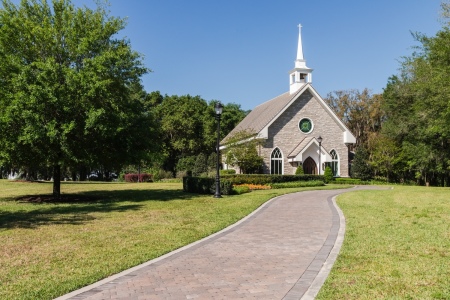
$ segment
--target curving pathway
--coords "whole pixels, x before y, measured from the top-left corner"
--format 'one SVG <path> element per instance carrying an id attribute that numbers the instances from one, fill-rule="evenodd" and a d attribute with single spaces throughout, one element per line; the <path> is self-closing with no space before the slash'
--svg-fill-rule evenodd
<path id="1" fill-rule="evenodd" d="M 91 300 L 110 299 L 270 299 L 314 299 L 327 276 L 336 258 L 342 243 L 345 230 L 345 219 L 333 200 L 336 195 L 358 189 L 368 189 L 376 187 L 365 186 L 351 189 L 315 191 L 308 191 L 285 195 L 272 199 L 243 220 L 213 235 L 163 256 L 58 298 L 57 299 L 87 299 Z"/>

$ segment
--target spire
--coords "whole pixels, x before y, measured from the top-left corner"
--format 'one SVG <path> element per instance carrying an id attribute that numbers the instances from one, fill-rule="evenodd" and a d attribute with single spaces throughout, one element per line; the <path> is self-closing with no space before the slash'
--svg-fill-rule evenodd
<path id="1" fill-rule="evenodd" d="M 304 61 L 303 52 L 302 42 L 301 35 L 301 31 L 302 25 L 300 24 L 298 25 L 299 31 L 298 43 L 297 54 L 297 61 L 300 60 Z"/>
<path id="2" fill-rule="evenodd" d="M 306 62 L 304 58 L 303 51 L 301 32 L 302 25 L 300 24 L 298 25 L 299 31 L 298 43 L 297 52 L 297 57 L 295 61 L 295 66 L 293 70 L 291 70 L 289 74 L 290 78 L 290 92 L 291 94 L 295 92 L 306 83 L 312 83 L 312 74 L 313 69 L 311 69 L 306 66 Z"/>

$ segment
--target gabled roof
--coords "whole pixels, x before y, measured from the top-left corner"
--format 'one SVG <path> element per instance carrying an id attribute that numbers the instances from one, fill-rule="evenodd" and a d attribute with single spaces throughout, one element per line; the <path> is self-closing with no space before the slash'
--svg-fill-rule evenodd
<path id="1" fill-rule="evenodd" d="M 289 153 L 288 158 L 292 157 L 296 157 L 314 138 L 315 140 L 315 137 L 306 137 Z"/>
<path id="2" fill-rule="evenodd" d="M 256 107 L 221 141 L 221 144 L 225 144 L 227 139 L 234 135 L 236 133 L 245 130 L 250 130 L 257 134 L 256 138 L 268 138 L 268 129 L 271 124 L 277 120 L 280 115 L 284 113 L 285 110 L 289 108 L 291 104 L 307 90 L 316 98 L 324 109 L 335 121 L 344 133 L 344 142 L 355 143 L 356 141 L 355 137 L 314 89 L 310 83 L 306 83 L 296 92 L 291 94 L 287 92 L 268 101 Z"/>
<path id="3" fill-rule="evenodd" d="M 221 143 L 224 143 L 228 138 L 232 136 L 237 132 L 244 130 L 250 130 L 258 134 L 270 123 L 271 123 L 280 112 L 285 110 L 292 101 L 292 100 L 296 98 L 299 93 L 290 94 L 289 91 L 274 98 L 255 107 L 234 129 L 223 139 Z"/>

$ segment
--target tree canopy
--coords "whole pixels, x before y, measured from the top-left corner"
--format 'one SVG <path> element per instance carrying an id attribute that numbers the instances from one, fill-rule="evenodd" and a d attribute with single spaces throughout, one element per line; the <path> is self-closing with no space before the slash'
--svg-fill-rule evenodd
<path id="1" fill-rule="evenodd" d="M 357 141 L 354 147 L 357 148 L 360 146 L 366 147 L 374 133 L 379 132 L 385 117 L 384 111 L 382 110 L 383 96 L 378 94 L 372 94 L 367 88 L 362 91 L 356 90 L 352 90 L 346 91 L 342 90 L 329 93 L 324 100 L 333 110 L 355 136 Z"/>
<path id="2" fill-rule="evenodd" d="M 411 56 L 404 59 L 401 64 L 401 71 L 399 75 L 390 78 L 383 95 L 385 100 L 384 108 L 387 116 L 387 120 L 383 127 L 383 133 L 395 142 L 406 165 L 405 169 L 409 175 L 423 182 L 445 185 L 449 185 L 450 156 L 450 30 L 447 23 L 435 36 L 430 37 L 420 34 L 413 34 L 421 44 Z"/>
<path id="3" fill-rule="evenodd" d="M 162 131 L 161 142 L 163 148 L 162 161 L 162 167 L 167 170 L 174 172 L 187 170 L 192 171 L 193 162 L 200 156 L 209 156 L 216 151 L 217 126 L 214 108 L 215 100 L 208 102 L 198 96 L 185 95 L 181 96 L 174 95 L 170 96 L 167 95 L 163 96 L 158 92 L 153 92 L 148 95 L 147 102 L 148 107 L 154 111 Z M 233 103 L 226 103 L 223 108 L 223 113 L 221 117 L 221 124 L 220 139 L 224 138 L 246 115 L 247 112 L 241 109 L 240 105 Z"/>
<path id="4" fill-rule="evenodd" d="M 129 41 L 115 36 L 126 25 L 123 19 L 109 16 L 105 8 L 100 5 L 93 10 L 86 7 L 77 8 L 68 0 L 53 0 L 51 5 L 45 0 L 22 1 L 18 6 L 7 0 L 3 0 L 0 12 L 0 96 L 0 159 L 19 166 L 42 165 L 53 167 L 54 195 L 59 197 L 60 191 L 59 181 L 61 166 L 85 164 L 95 161 L 107 166 L 117 166 L 132 158 L 131 153 L 140 153 L 150 149 L 155 127 L 153 116 L 144 112 L 142 99 L 137 96 L 142 89 L 140 77 L 149 71 L 143 64 L 141 56 L 132 49 Z"/>

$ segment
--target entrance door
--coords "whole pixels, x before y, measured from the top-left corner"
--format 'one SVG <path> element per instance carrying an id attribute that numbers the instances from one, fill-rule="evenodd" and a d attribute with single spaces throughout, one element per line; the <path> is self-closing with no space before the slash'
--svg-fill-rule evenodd
<path id="1" fill-rule="evenodd" d="M 303 167 L 305 175 L 306 174 L 313 174 L 313 175 L 317 174 L 317 166 L 314 160 L 310 157 L 308 157 L 303 163 Z"/>

